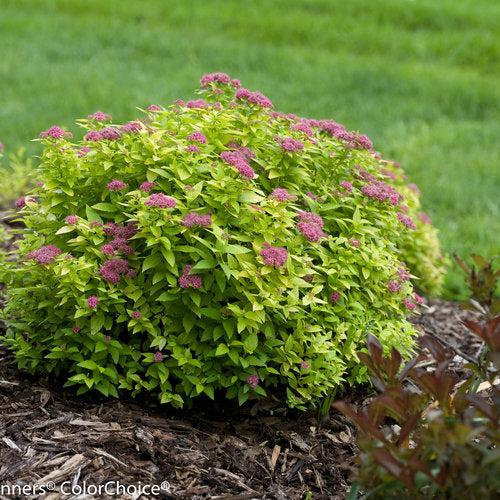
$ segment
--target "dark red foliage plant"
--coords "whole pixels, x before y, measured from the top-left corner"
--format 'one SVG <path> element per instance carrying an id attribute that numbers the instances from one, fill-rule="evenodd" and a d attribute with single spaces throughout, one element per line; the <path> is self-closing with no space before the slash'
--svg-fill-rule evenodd
<path id="1" fill-rule="evenodd" d="M 422 354 L 404 365 L 400 354 L 395 348 L 388 356 L 377 339 L 370 335 L 367 342 L 367 352 L 358 353 L 359 358 L 369 369 L 373 385 L 380 393 L 360 409 L 339 400 L 332 405 L 351 419 L 358 426 L 359 467 L 349 498 L 410 498 L 485 499 L 500 498 L 500 438 L 499 427 L 500 405 L 499 375 L 500 363 L 500 320 L 495 293 L 499 275 L 492 262 L 474 254 L 473 259 L 476 266 L 470 267 L 461 259 L 459 263 L 466 273 L 471 296 L 469 304 L 476 312 L 476 319 L 463 321 L 470 333 L 480 338 L 483 344 L 478 360 L 467 365 L 467 375 L 461 379 L 449 369 L 453 357 L 436 338 L 425 336 L 420 340 L 427 355 Z"/>

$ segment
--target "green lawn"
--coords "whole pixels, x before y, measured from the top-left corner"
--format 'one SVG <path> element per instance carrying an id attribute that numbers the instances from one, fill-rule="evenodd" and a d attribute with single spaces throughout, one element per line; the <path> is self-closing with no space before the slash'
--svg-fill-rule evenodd
<path id="1" fill-rule="evenodd" d="M 500 119 L 500 3 L 496 0 L 239 0 L 179 0 L 0 0 L 0 139 L 11 151 L 24 144 L 53 123 L 72 127 L 74 120 L 100 108 L 122 121 L 136 116 L 135 108 L 189 96 L 204 72 L 223 71 L 241 79 L 247 87 L 265 92 L 280 110 L 321 118 L 331 117 L 369 135 L 383 154 L 400 162 L 423 192 L 423 203 L 439 228 L 445 250 L 465 254 L 474 251 L 492 255 L 500 250 Z M 446 293 L 455 296 L 460 287 L 458 272 L 451 272 Z"/>

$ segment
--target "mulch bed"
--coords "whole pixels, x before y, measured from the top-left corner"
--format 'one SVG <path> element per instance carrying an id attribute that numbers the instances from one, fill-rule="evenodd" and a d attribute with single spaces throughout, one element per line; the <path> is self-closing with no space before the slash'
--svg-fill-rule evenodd
<path id="1" fill-rule="evenodd" d="M 161 490 L 148 498 L 273 499 L 302 499 L 310 492 L 314 498 L 340 499 L 345 497 L 355 465 L 356 447 L 355 442 L 356 428 L 342 415 L 334 411 L 319 423 L 315 415 L 287 411 L 280 402 L 266 400 L 241 408 L 213 403 L 200 405 L 190 410 L 177 411 L 163 407 L 153 400 L 109 400 L 96 395 L 77 398 L 51 380 L 34 378 L 16 370 L 10 354 L 0 346 L 0 485 L 54 485 L 55 489 L 41 497 L 53 500 L 70 497 L 60 492 L 61 483 L 97 486 L 117 482 L 123 485 L 158 485 Z M 477 358 L 481 345 L 461 324 L 461 320 L 470 315 L 453 303 L 433 300 L 423 314 L 412 320 L 422 331 L 435 337 L 456 354 L 450 369 L 461 376 L 467 361 Z M 370 398 L 371 388 L 363 387 L 344 395 L 344 399 L 359 404 Z M 138 498 L 133 495 L 90 494 L 71 498 Z M 3 496 L 0 488 L 0 498 L 29 498 L 27 494 Z"/>

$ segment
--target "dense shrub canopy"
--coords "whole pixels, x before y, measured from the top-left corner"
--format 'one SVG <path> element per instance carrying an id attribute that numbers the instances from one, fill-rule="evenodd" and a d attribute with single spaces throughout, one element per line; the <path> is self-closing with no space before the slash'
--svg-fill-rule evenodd
<path id="1" fill-rule="evenodd" d="M 318 400 L 341 383 L 363 381 L 365 374 L 354 354 L 370 331 L 385 345 L 409 351 L 414 330 L 405 317 L 422 302 L 411 286 L 413 278 L 425 290 L 437 291 L 442 277 L 438 240 L 427 216 L 420 212 L 417 187 L 407 184 L 400 166 L 380 159 L 367 137 L 350 132 L 335 122 L 304 119 L 272 111 L 272 102 L 260 93 L 248 91 L 224 74 L 211 74 L 201 79 L 200 99 L 176 103 L 166 109 L 152 104 L 142 119 L 119 126 L 100 111 L 79 122 L 86 131 L 82 140 L 76 142 L 59 126 L 40 134 L 45 147 L 39 169 L 39 187 L 20 203 L 26 230 L 20 245 L 21 262 L 7 273 L 10 281 L 6 311 L 8 330 L 6 338 L 22 368 L 65 376 L 68 385 L 79 385 L 79 393 L 93 388 L 116 397 L 119 389 L 158 394 L 162 402 L 180 406 L 203 394 L 213 398 L 217 391 L 240 402 L 266 393 L 285 394 L 289 405 L 301 408 Z"/>

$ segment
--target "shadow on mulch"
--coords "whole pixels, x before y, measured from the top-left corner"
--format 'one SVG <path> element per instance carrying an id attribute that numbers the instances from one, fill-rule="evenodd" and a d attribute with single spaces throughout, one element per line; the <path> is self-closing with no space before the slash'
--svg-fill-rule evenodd
<path id="1" fill-rule="evenodd" d="M 98 486 L 117 481 L 124 485 L 164 485 L 158 494 L 146 495 L 140 498 L 300 499 L 311 493 L 316 498 L 340 499 L 345 497 L 355 462 L 355 429 L 341 414 L 333 412 L 319 425 L 314 415 L 291 413 L 266 401 L 242 409 L 205 403 L 187 411 L 175 411 L 163 408 L 149 400 L 130 400 L 112 401 L 94 396 L 77 398 L 44 380 L 29 377 L 14 369 L 9 353 L 0 350 L 0 486 L 55 483 L 56 489 L 42 497 L 49 499 L 69 498 L 57 490 L 63 482 Z M 427 310 L 413 321 L 422 329 L 437 337 L 455 351 L 454 370 L 460 372 L 466 359 L 476 355 L 479 344 L 460 323 L 467 313 L 451 302 L 433 301 Z M 368 387 L 351 392 L 348 399 L 359 404 L 369 396 Z M 79 498 L 113 498 L 103 493 Z M 118 498 L 134 498 L 122 493 Z"/>

